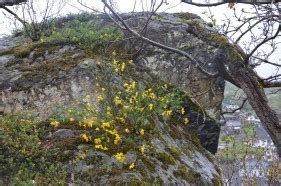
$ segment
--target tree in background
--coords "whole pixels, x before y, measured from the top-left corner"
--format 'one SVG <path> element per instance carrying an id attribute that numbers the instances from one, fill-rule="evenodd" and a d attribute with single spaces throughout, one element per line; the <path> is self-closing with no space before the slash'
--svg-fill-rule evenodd
<path id="1" fill-rule="evenodd" d="M 10 14 L 18 21 L 22 24 L 24 32 L 28 37 L 34 41 L 39 41 L 42 36 L 46 36 L 51 34 L 53 30 L 53 24 L 55 17 L 59 16 L 60 12 L 64 6 L 65 4 L 65 0 L 49 0 L 45 1 L 35 0 L 28 0 L 27 2 L 23 3 L 18 6 L 11 9 L 6 6 L 1 6 L 0 8 L 2 8 L 8 12 Z"/>

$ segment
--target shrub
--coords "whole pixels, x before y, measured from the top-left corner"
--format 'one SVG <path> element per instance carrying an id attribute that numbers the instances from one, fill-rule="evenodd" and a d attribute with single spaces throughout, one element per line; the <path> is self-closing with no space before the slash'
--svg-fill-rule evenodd
<path id="1" fill-rule="evenodd" d="M 23 185 L 25 184 L 29 185 L 33 183 L 42 184 L 63 184 L 66 179 L 66 172 L 62 168 L 58 162 L 56 162 L 56 156 L 54 155 L 52 150 L 43 149 L 41 145 L 41 138 L 43 134 L 43 129 L 38 120 L 29 114 L 16 114 L 3 117 L 0 117 L 0 176 L 1 174 L 0 185 L 13 184 Z"/>

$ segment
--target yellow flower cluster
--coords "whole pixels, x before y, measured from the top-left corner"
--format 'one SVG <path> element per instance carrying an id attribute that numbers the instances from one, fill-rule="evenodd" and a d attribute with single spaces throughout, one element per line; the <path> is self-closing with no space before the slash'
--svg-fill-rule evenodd
<path id="1" fill-rule="evenodd" d="M 142 145 L 139 150 L 140 150 L 140 151 L 143 155 L 145 150 L 145 145 Z"/>
<path id="2" fill-rule="evenodd" d="M 99 103 L 103 101 L 105 99 L 100 95 L 98 96 L 97 97 L 97 102 Z"/>
<path id="3" fill-rule="evenodd" d="M 108 106 L 106 109 L 106 113 L 108 117 L 112 117 L 111 109 L 112 108 Z"/>
<path id="4" fill-rule="evenodd" d="M 87 127 L 92 128 L 93 126 L 94 121 L 92 120 L 91 120 L 84 118 L 83 125 L 85 127 Z M 82 125 L 82 124 L 81 123 L 81 125 Z"/>
<path id="5" fill-rule="evenodd" d="M 188 118 L 184 118 L 184 124 L 188 124 L 189 121 Z"/>
<path id="6" fill-rule="evenodd" d="M 114 144 L 116 145 L 122 142 L 122 140 L 119 134 L 117 134 L 115 135 Z"/>
<path id="7" fill-rule="evenodd" d="M 134 168 L 135 166 L 135 164 L 133 162 L 131 165 L 130 163 L 129 170 L 130 170 Z"/>
<path id="8" fill-rule="evenodd" d="M 100 138 L 95 138 L 94 141 L 95 144 L 101 144 L 102 142 Z"/>
<path id="9" fill-rule="evenodd" d="M 184 115 L 185 113 L 185 109 L 183 108 L 181 108 L 181 114 Z"/>
<path id="10" fill-rule="evenodd" d="M 165 116 L 170 117 L 172 114 L 172 110 L 167 110 L 163 112 L 162 115 Z"/>
<path id="11" fill-rule="evenodd" d="M 149 110 L 153 110 L 154 109 L 154 105 L 153 104 L 149 104 Z"/>
<path id="12" fill-rule="evenodd" d="M 94 146 L 96 147 L 94 148 L 106 151 L 109 149 L 107 147 L 100 144 Z"/>
<path id="13" fill-rule="evenodd" d="M 156 95 L 155 97 L 155 93 L 153 93 L 151 88 L 149 88 L 149 89 L 143 92 L 142 94 L 142 98 L 146 98 L 147 97 L 153 99 L 155 99 Z"/>
<path id="14" fill-rule="evenodd" d="M 50 124 L 55 127 L 58 127 L 60 124 L 60 122 L 56 121 L 52 121 Z"/>
<path id="15" fill-rule="evenodd" d="M 115 159 L 121 162 L 124 162 L 125 158 L 126 159 L 124 154 L 121 152 L 119 154 L 118 152 L 115 156 Z"/>
<path id="16" fill-rule="evenodd" d="M 144 134 L 144 129 L 141 129 L 140 131 L 140 135 L 143 136 Z"/>
<path id="17" fill-rule="evenodd" d="M 81 138 L 87 142 L 91 141 L 90 140 L 89 136 L 87 134 L 83 134 L 82 136 L 83 137 Z"/>
<path id="18" fill-rule="evenodd" d="M 123 85 L 125 89 L 126 87 L 126 92 L 130 93 L 135 90 L 136 86 L 136 82 L 134 81 L 130 82 L 132 83 L 124 83 Z"/>
<path id="19" fill-rule="evenodd" d="M 116 96 L 114 99 L 114 104 L 117 106 L 122 104 L 122 99 L 121 101 L 120 97 Z"/>
<path id="20" fill-rule="evenodd" d="M 124 72 L 126 68 L 126 63 L 124 62 L 121 63 L 121 62 L 115 59 L 114 58 L 112 62 L 113 66 L 115 72 L 120 72 L 118 71 Z"/>
<path id="21" fill-rule="evenodd" d="M 110 128 L 111 124 L 111 122 L 102 122 L 101 125 L 102 130 L 103 129 L 108 128 Z"/>

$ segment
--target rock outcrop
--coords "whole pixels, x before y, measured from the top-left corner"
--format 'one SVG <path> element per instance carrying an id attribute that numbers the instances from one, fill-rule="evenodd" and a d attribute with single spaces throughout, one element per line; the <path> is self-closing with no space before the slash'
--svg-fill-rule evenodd
<path id="1" fill-rule="evenodd" d="M 1 40 L 7 45 L 0 50 L 0 87 L 1 95 L 0 112 L 6 114 L 24 110 L 29 110 L 44 120 L 52 116 L 54 107 L 59 105 L 65 107 L 88 102 L 98 108 L 99 97 L 103 92 L 104 87 L 122 97 L 123 95 L 118 91 L 124 82 L 136 82 L 136 86 L 146 95 L 151 91 L 155 91 L 151 96 L 161 97 L 163 92 L 156 92 L 162 87 L 170 91 L 163 91 L 176 100 L 163 106 L 164 110 L 152 112 L 148 119 L 135 118 L 136 126 L 139 121 L 145 130 L 150 131 L 144 140 L 150 152 L 144 154 L 137 152 L 138 146 L 124 151 L 126 161 L 121 163 L 114 158 L 114 153 L 96 150 L 89 144 L 80 145 L 76 150 L 76 155 L 84 151 L 85 159 L 72 166 L 72 174 L 87 174 L 91 179 L 86 181 L 103 184 L 126 183 L 160 183 L 216 185 L 220 184 L 220 175 L 209 152 L 215 153 L 217 148 L 220 126 L 210 115 L 215 117 L 220 107 L 223 97 L 224 81 L 218 76 L 211 78 L 199 70 L 186 58 L 149 46 L 142 47 L 142 43 L 129 35 L 124 35 L 124 40 L 115 43 L 106 49 L 110 53 L 115 50 L 125 61 L 123 54 L 128 54 L 132 62 L 126 63 L 126 72 L 118 61 L 107 56 L 102 56 L 102 52 L 88 51 L 74 44 L 39 42 L 33 43 L 24 38 L 17 47 L 10 37 Z M 186 51 L 192 55 L 201 62 L 207 72 L 211 73 L 217 70 L 209 62 L 217 48 L 190 33 L 195 24 L 197 29 L 206 29 L 214 37 L 219 37 L 212 28 L 208 26 L 197 16 L 187 13 L 185 14 L 163 14 L 154 16 L 148 26 L 146 35 L 152 39 Z M 67 125 L 61 125 L 59 130 L 55 131 L 47 136 L 47 140 L 58 139 L 65 140 L 66 138 L 81 137 L 85 129 L 68 130 Z M 135 29 L 140 29 L 144 19 L 141 13 L 135 16 L 124 15 L 124 19 Z M 102 15 L 97 20 L 89 19 L 96 27 L 105 27 L 113 24 L 108 17 Z M 156 109 L 156 104 L 135 108 L 141 112 L 147 109 Z M 117 105 L 126 101 L 127 97 L 125 96 L 120 100 L 112 100 Z M 134 99 L 139 95 L 135 95 L 128 102 L 135 104 Z M 133 164 L 136 168 L 129 170 L 125 167 Z M 140 141 L 131 141 L 137 145 Z M 112 67 L 111 60 L 115 60 Z M 82 127 L 81 122 L 76 125 Z M 136 135 L 143 135 L 136 131 Z M 129 85 L 124 85 L 127 90 Z M 87 142 L 90 140 L 84 136 Z M 116 121 L 120 119 L 119 115 Z M 130 120 L 126 122 L 134 122 Z"/>

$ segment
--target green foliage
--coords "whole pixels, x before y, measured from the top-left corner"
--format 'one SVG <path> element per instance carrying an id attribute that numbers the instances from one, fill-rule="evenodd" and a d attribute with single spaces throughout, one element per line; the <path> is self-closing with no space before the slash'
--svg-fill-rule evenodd
<path id="1" fill-rule="evenodd" d="M 29 37 L 34 41 L 38 41 L 43 37 L 50 36 L 53 32 L 55 28 L 55 21 L 54 19 L 51 19 L 40 22 L 33 22 L 25 25 L 24 28 L 24 35 Z"/>
<path id="2" fill-rule="evenodd" d="M 0 117 L 0 176 L 1 174 L 0 185 L 11 183 L 19 185 L 29 185 L 33 182 L 40 184 L 63 184 L 66 178 L 66 172 L 61 168 L 59 163 L 56 161 L 56 157 L 53 150 L 43 149 L 41 145 L 41 138 L 43 134 L 43 128 L 37 120 L 29 114 L 18 114 L 14 115 L 9 115 L 4 117 Z"/>
<path id="3" fill-rule="evenodd" d="M 242 129 L 244 135 L 243 140 L 242 138 L 243 143 L 237 143 L 236 135 L 230 135 L 222 136 L 220 139 L 220 143 L 226 144 L 227 148 L 220 150 L 216 156 L 218 156 L 221 160 L 232 161 L 237 160 L 242 161 L 245 156 L 250 155 L 255 155 L 257 159 L 259 159 L 263 156 L 265 155 L 266 149 L 261 147 L 255 147 L 251 144 L 256 137 L 255 126 L 252 124 L 245 124 Z"/>
<path id="4" fill-rule="evenodd" d="M 113 42 L 121 38 L 121 34 L 117 29 L 116 27 L 105 27 L 98 29 L 92 24 L 89 22 L 84 22 L 80 21 L 80 19 L 84 19 L 78 17 L 79 19 L 75 19 L 66 23 L 64 27 L 55 31 L 48 37 L 44 37 L 40 40 L 43 42 L 58 43 L 69 44 L 78 45 L 82 47 L 82 48 L 89 49 L 93 50 L 106 45 L 107 44 L 111 42 Z"/>

